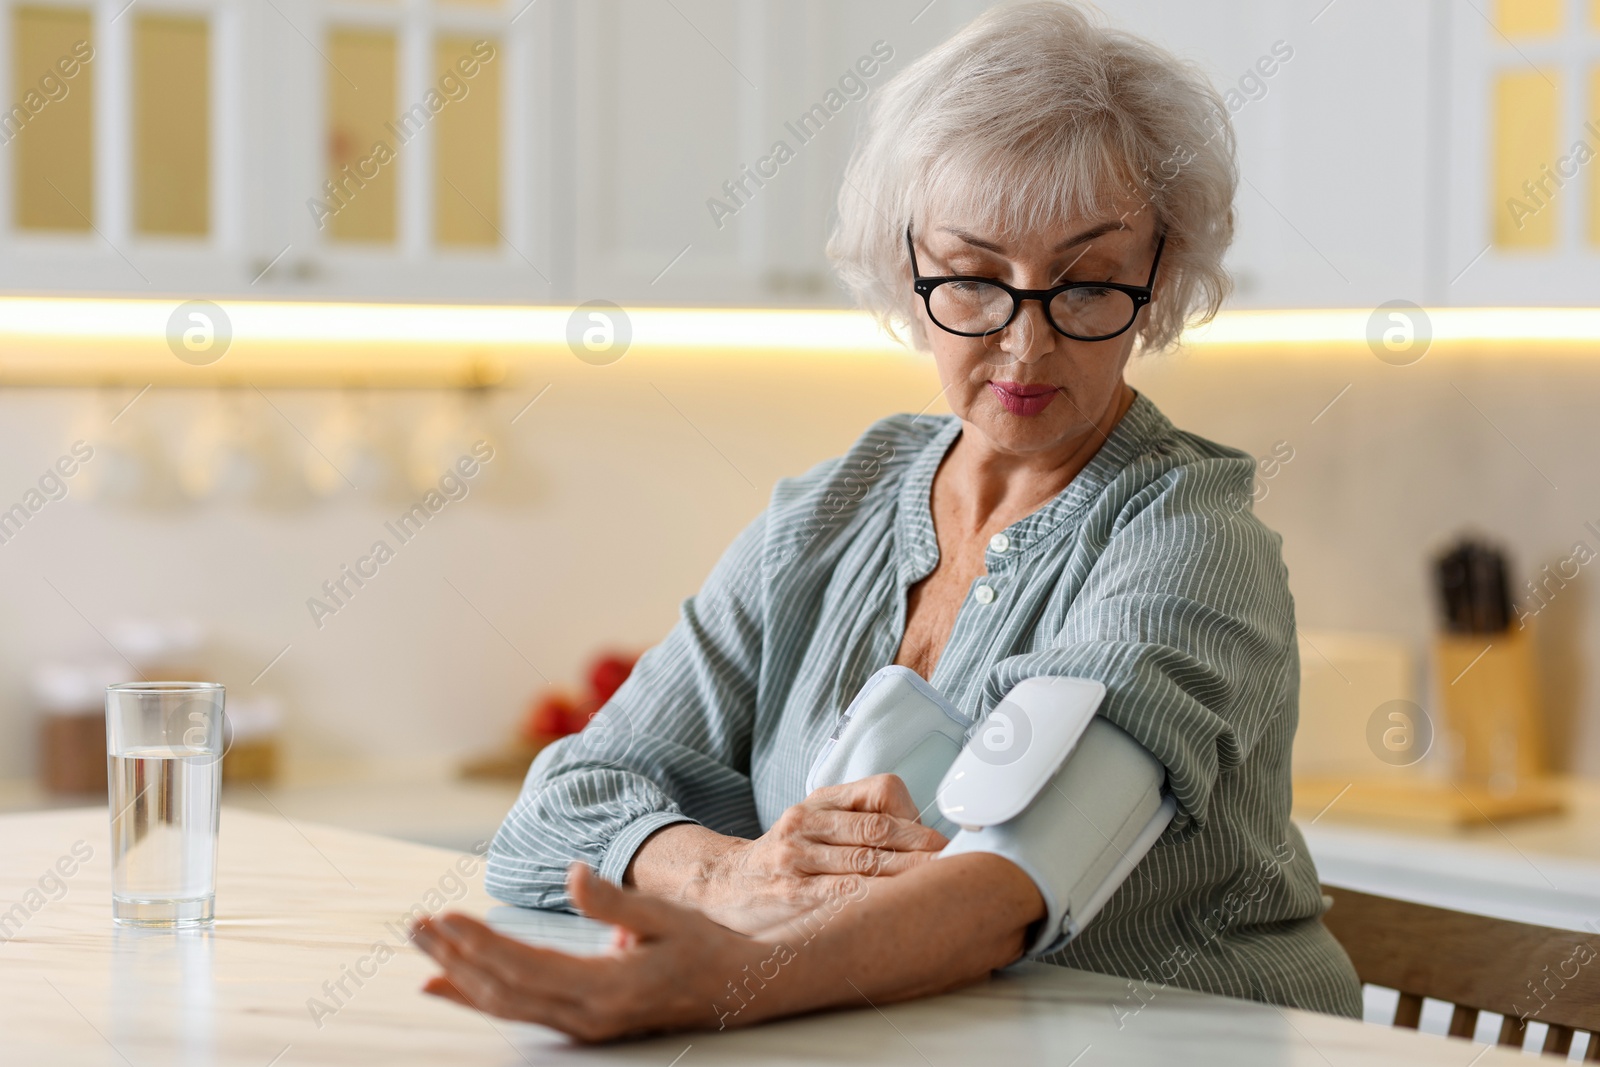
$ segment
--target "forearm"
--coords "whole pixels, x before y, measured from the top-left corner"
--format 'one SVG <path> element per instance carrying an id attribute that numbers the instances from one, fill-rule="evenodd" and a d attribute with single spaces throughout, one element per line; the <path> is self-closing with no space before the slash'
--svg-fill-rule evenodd
<path id="1" fill-rule="evenodd" d="M 1045 915 L 1045 902 L 1029 876 L 1008 860 L 988 854 L 967 854 L 927 863 L 901 876 L 863 880 L 858 894 L 763 932 L 757 939 L 773 946 L 760 976 L 768 980 L 737 1019 L 745 1023 L 832 1007 L 895 1002 L 947 991 L 975 982 L 1022 957 L 1029 927 Z"/>
<path id="2" fill-rule="evenodd" d="M 900 778 L 878 774 L 850 784 L 820 788 L 787 810 L 765 832 L 750 839 L 719 834 L 699 825 L 681 824 L 640 830 L 640 843 L 617 877 L 637 890 L 694 908 L 723 926 L 753 935 L 851 893 L 863 877 L 894 878 L 931 861 L 948 840 L 918 820 L 918 811 Z M 620 848 L 610 858 L 622 865 L 624 854 Z"/>
<path id="3" fill-rule="evenodd" d="M 743 839 L 725 836 L 696 823 L 684 822 L 664 827 L 648 837 L 635 853 L 626 870 L 624 884 L 649 894 L 694 907 L 702 907 L 716 861 L 728 851 L 743 843 Z"/>

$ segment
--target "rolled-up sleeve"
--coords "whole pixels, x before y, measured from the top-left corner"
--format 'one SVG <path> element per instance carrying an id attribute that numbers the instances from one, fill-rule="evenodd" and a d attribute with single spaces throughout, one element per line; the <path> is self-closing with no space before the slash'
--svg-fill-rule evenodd
<path id="1" fill-rule="evenodd" d="M 663 642 L 643 655 L 625 683 L 581 733 L 553 743 L 535 759 L 517 801 L 492 842 L 487 859 L 486 889 L 498 899 L 521 906 L 571 909 L 564 882 L 568 865 L 583 860 L 610 881 L 620 882 L 635 852 L 652 832 L 676 822 L 697 821 L 729 835 L 754 837 L 760 832 L 750 781 L 750 751 L 762 650 L 764 608 L 760 566 L 766 515 L 753 521 L 729 547 L 699 592 L 683 603 L 680 619 Z"/>
<path id="2" fill-rule="evenodd" d="M 1171 831 L 1185 837 L 1206 825 L 1219 775 L 1243 762 L 1273 715 L 1291 713 L 1297 669 L 1293 608 L 1278 537 L 1236 501 L 1249 491 L 1249 462 L 1214 460 L 1173 470 L 1122 516 L 1074 602 L 1052 647 L 1003 659 L 992 666 L 984 699 L 990 708 L 1024 678 L 1065 675 L 1101 681 L 1108 689 L 1100 713 L 1128 733 L 1163 764 L 1178 807 Z"/>

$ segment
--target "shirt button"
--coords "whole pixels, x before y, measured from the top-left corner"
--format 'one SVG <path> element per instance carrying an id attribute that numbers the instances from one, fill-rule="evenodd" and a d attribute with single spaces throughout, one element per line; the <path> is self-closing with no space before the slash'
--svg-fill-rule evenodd
<path id="1" fill-rule="evenodd" d="M 1006 553 L 1011 548 L 1011 542 L 1009 536 L 1003 533 L 998 533 L 993 535 L 989 543 L 990 550 L 997 553 Z"/>
<path id="2" fill-rule="evenodd" d="M 994 601 L 996 594 L 994 589 L 987 585 L 981 585 L 976 588 L 974 595 L 977 601 L 981 604 L 987 605 Z"/>

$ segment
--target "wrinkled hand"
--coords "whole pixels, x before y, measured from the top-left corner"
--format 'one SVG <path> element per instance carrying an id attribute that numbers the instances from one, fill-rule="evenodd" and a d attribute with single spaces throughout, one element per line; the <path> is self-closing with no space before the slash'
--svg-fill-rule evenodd
<path id="1" fill-rule="evenodd" d="M 421 920 L 412 926 L 415 942 L 444 969 L 423 986 L 425 992 L 501 1017 L 546 1025 L 587 1043 L 668 1030 L 719 1028 L 725 1020 L 715 1007 L 728 982 L 771 954 L 772 946 L 726 929 L 693 910 L 606 882 L 582 864 L 574 864 L 568 875 L 568 891 L 581 913 L 616 926 L 613 948 L 600 956 L 579 957 L 505 937 L 475 919 L 456 913 Z M 737 1022 L 755 1021 L 753 1012 Z"/>
<path id="2" fill-rule="evenodd" d="M 902 779 L 885 773 L 843 785 L 820 788 L 789 809 L 760 838 L 735 845 L 709 861 L 705 882 L 695 895 L 695 905 L 719 923 L 745 933 L 757 933 L 842 896 L 855 897 L 863 878 L 899 875 L 930 860 L 949 842 L 943 835 L 919 822 L 919 813 Z"/>

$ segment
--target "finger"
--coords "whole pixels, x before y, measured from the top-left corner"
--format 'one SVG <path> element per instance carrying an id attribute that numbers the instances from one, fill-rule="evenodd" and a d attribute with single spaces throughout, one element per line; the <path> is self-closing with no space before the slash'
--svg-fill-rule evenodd
<path id="1" fill-rule="evenodd" d="M 863 900 L 871 890 L 873 883 L 872 879 L 853 874 L 846 875 L 824 876 L 812 880 L 813 884 L 814 894 L 819 902 L 841 901 L 847 904 Z"/>
<path id="2" fill-rule="evenodd" d="M 425 982 L 422 991 L 427 994 L 439 997 L 467 1007 L 473 1007 L 470 1001 L 443 975 L 436 975 Z"/>
<path id="3" fill-rule="evenodd" d="M 585 1001 L 586 990 L 579 990 L 578 998 L 565 997 L 518 981 L 507 982 L 500 974 L 478 965 L 460 953 L 456 944 L 439 930 L 436 922 L 424 920 L 417 934 L 418 944 L 433 945 L 427 950 L 445 969 L 445 973 L 429 980 L 424 987 L 425 992 L 451 1000 L 482 1013 L 545 1025 L 586 1042 L 603 1040 L 622 1032 L 620 1020 L 596 1019 Z"/>
<path id="4" fill-rule="evenodd" d="M 600 1019 L 583 1004 L 566 1002 L 546 996 L 534 995 L 501 982 L 496 976 L 459 963 L 455 968 L 425 985 L 424 992 L 450 1000 L 481 1013 L 517 1021 L 532 1022 L 552 1028 L 585 1042 L 604 1040 L 623 1032 L 621 1021 Z"/>
<path id="5" fill-rule="evenodd" d="M 435 936 L 440 949 L 436 957 L 444 968 L 444 974 L 431 979 L 424 989 L 462 1004 L 475 1010 L 505 1018 L 523 1019 L 540 1022 L 573 1005 L 563 1005 L 559 999 L 543 991 L 507 982 L 498 974 L 469 960 L 458 953 L 448 940 Z"/>
<path id="6" fill-rule="evenodd" d="M 854 875 L 867 878 L 891 876 L 904 873 L 932 859 L 937 854 L 932 851 L 904 851 L 877 849 L 863 846 L 846 846 L 818 845 L 806 850 L 801 860 L 803 873 L 814 875 Z"/>
<path id="7" fill-rule="evenodd" d="M 447 956 L 454 955 L 455 951 L 453 947 L 436 925 L 434 920 L 430 917 L 413 922 L 410 927 L 411 943 L 437 962 L 442 963 Z"/>
<path id="8" fill-rule="evenodd" d="M 938 851 L 948 844 L 947 838 L 931 827 L 883 813 L 834 810 L 820 810 L 812 813 L 806 824 L 807 836 L 820 843 L 835 845 L 852 845 L 901 851 Z"/>
<path id="9" fill-rule="evenodd" d="M 835 786 L 824 787 L 815 791 L 807 798 L 807 803 L 817 799 L 819 806 L 848 810 L 881 812 L 914 822 L 920 821 L 918 809 L 902 779 L 893 774 L 880 774 Z"/>
<path id="10" fill-rule="evenodd" d="M 498 980 L 520 990 L 565 1001 L 577 1001 L 600 980 L 592 961 L 550 949 L 525 944 L 497 933 L 479 921 L 458 913 L 449 913 L 419 922 L 416 937 L 426 952 L 449 971 L 461 964 L 492 974 Z"/>
<path id="11" fill-rule="evenodd" d="M 459 1002 L 478 1011 L 506 1018 L 519 1018 L 521 1010 L 538 1001 L 538 997 L 515 991 L 495 975 L 457 956 L 453 956 L 443 963 L 446 972 L 440 977 L 459 995 Z"/>
<path id="12" fill-rule="evenodd" d="M 442 916 L 426 918 L 414 924 L 412 928 L 413 942 L 448 973 L 453 969 L 473 966 L 463 954 L 462 947 L 442 924 Z"/>
<path id="13" fill-rule="evenodd" d="M 695 913 L 656 897 L 615 885 L 601 878 L 584 863 L 575 863 L 569 868 L 567 886 L 569 894 L 580 912 L 591 918 L 625 928 L 642 939 L 656 938 L 681 928 L 698 917 Z"/>

